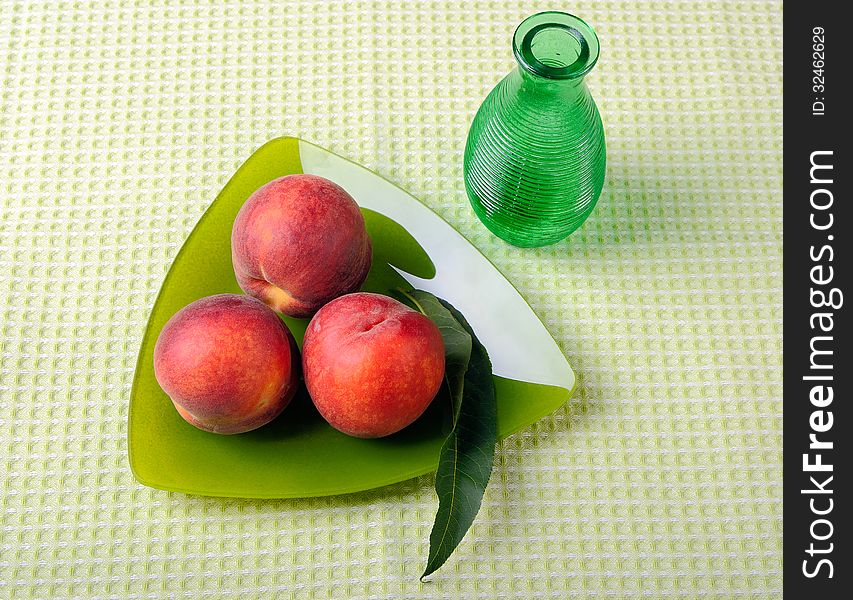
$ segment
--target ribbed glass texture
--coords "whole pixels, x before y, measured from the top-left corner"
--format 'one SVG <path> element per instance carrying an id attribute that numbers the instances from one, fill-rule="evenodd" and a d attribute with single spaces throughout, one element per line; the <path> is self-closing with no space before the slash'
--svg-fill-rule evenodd
<path id="1" fill-rule="evenodd" d="M 584 76 L 594 65 L 599 55 L 599 43 L 595 32 L 579 18 L 560 12 L 546 12 L 531 16 L 521 24 L 514 35 L 512 48 L 519 65 L 495 87 L 481 105 L 470 128 L 464 156 L 464 178 L 467 194 L 478 217 L 496 235 L 514 245 L 524 247 L 544 246 L 562 240 L 581 225 L 591 213 L 602 190 L 606 164 L 604 131 L 597 107 L 584 82 Z"/>

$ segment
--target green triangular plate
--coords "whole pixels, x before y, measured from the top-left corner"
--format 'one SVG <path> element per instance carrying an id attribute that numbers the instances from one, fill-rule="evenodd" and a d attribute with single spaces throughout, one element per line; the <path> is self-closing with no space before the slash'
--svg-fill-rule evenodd
<path id="1" fill-rule="evenodd" d="M 499 436 L 505 437 L 550 413 L 567 401 L 574 387 L 575 376 L 558 346 L 521 296 L 490 262 L 443 220 L 410 195 L 369 170 L 314 145 L 295 138 L 277 138 L 262 146 L 241 166 L 197 224 L 176 257 L 161 287 L 142 341 L 130 399 L 128 433 L 129 461 L 135 477 L 143 484 L 160 489 L 212 496 L 276 498 L 321 496 L 361 491 L 405 480 L 434 470 L 446 428 L 444 412 L 437 401 L 415 424 L 390 437 L 372 440 L 351 438 L 332 429 L 319 417 L 304 390 L 275 422 L 252 432 L 228 437 L 204 432 L 183 421 L 155 380 L 153 369 L 153 347 L 164 323 L 180 308 L 205 295 L 240 291 L 233 274 L 230 255 L 230 231 L 237 212 L 249 195 L 264 183 L 289 173 L 312 173 L 331 179 L 347 190 L 361 205 L 374 246 L 374 262 L 364 289 L 385 294 L 404 284 L 427 290 L 451 302 L 465 315 L 492 357 L 497 392 Z M 300 344 L 307 321 L 284 318 Z"/>

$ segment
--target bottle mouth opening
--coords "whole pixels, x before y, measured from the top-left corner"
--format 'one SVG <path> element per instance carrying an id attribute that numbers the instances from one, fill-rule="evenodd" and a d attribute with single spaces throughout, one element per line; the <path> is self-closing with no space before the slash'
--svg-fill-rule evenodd
<path id="1" fill-rule="evenodd" d="M 533 74 L 550 79 L 573 79 L 581 77 L 592 69 L 599 56 L 599 42 L 595 31 L 581 19 L 573 15 L 557 11 L 549 11 L 535 14 L 524 20 L 516 29 L 513 39 L 513 51 L 521 67 Z"/>

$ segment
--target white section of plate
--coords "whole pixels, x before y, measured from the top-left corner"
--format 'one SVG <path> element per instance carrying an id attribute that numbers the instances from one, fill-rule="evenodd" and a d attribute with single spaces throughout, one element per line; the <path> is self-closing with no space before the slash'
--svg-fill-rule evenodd
<path id="1" fill-rule="evenodd" d="M 381 213 L 403 226 L 420 244 L 432 260 L 437 271 L 433 279 L 422 279 L 398 269 L 401 275 L 415 287 L 428 291 L 454 305 L 466 318 L 489 353 L 495 375 L 532 383 L 558 386 L 571 390 L 574 386 L 574 373 L 555 341 L 524 299 L 502 274 L 466 239 L 437 215 L 415 198 L 393 184 L 359 165 L 312 144 L 299 140 L 299 148 L 303 172 L 318 175 L 334 181 L 348 191 L 362 207 Z"/>

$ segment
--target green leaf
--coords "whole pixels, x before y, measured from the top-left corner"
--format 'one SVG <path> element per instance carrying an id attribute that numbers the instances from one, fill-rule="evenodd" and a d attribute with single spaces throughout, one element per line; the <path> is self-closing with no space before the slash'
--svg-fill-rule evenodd
<path id="1" fill-rule="evenodd" d="M 431 532 L 429 557 L 422 579 L 435 571 L 443 565 L 464 537 L 479 510 L 491 473 L 497 434 L 496 402 L 491 363 L 486 351 L 463 316 L 450 304 L 424 291 L 415 290 L 405 293 L 423 313 L 437 323 L 445 338 L 446 351 L 448 355 L 446 372 L 454 404 L 454 427 L 441 449 L 435 484 L 440 506 Z M 467 345 L 463 333 L 467 333 L 471 345 Z M 470 356 L 463 360 L 466 349 Z"/>
<path id="2" fill-rule="evenodd" d="M 468 368 L 472 347 L 472 336 L 434 295 L 421 290 L 408 290 L 398 289 L 398 294 L 412 304 L 415 308 L 428 317 L 438 326 L 443 338 L 445 349 L 445 378 L 450 395 L 451 403 L 452 425 L 457 422 L 461 400 L 463 396 L 465 374 Z"/>

